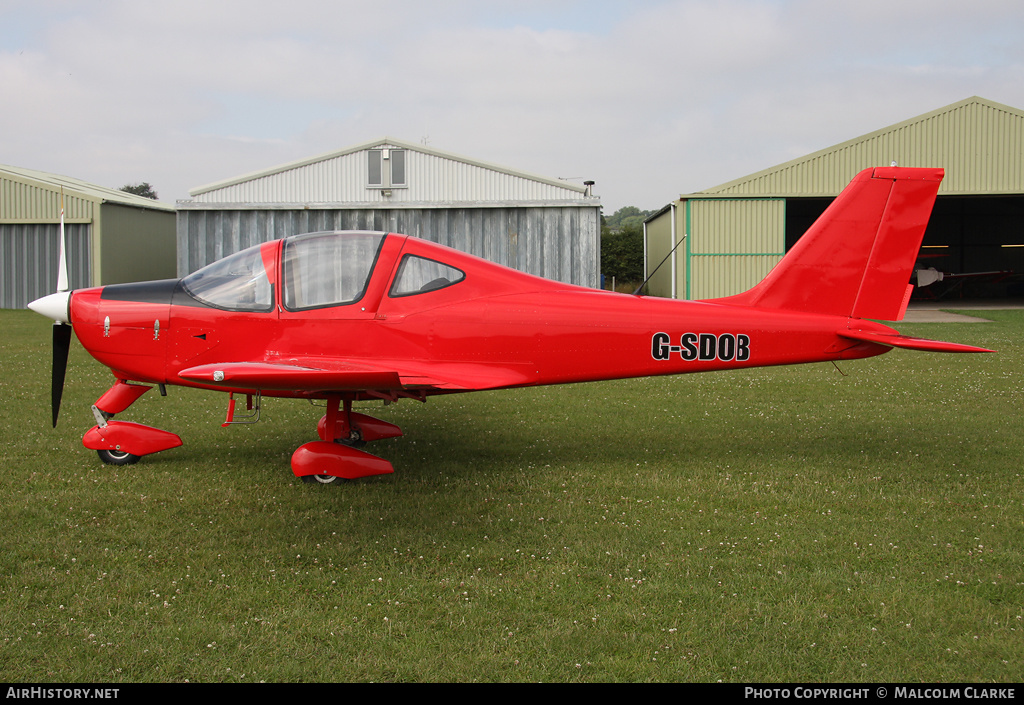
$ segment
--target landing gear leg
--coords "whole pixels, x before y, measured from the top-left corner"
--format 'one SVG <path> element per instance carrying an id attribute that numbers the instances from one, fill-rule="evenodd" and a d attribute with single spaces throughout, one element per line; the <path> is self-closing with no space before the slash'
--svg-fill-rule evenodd
<path id="1" fill-rule="evenodd" d="M 352 399 L 346 399 L 342 400 L 343 410 L 339 411 L 339 402 L 337 398 L 330 398 L 328 402 L 328 411 L 318 425 L 318 433 L 323 441 L 337 443 L 354 448 L 364 446 L 366 442 L 362 439 L 359 429 L 352 424 Z M 309 484 L 337 484 L 348 481 L 346 478 L 325 474 L 301 475 L 302 482 Z M 333 433 L 329 433 L 327 429 L 334 429 Z"/>

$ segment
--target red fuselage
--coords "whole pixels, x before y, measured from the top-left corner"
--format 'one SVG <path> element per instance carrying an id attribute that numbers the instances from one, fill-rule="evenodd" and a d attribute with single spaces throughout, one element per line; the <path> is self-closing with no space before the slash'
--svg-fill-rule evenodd
<path id="1" fill-rule="evenodd" d="M 423 394 L 574 382 L 867 357 L 888 351 L 887 346 L 841 338 L 837 332 L 851 325 L 848 317 L 739 306 L 722 302 L 685 302 L 612 293 L 562 284 L 517 272 L 424 240 L 392 234 L 382 239 L 361 296 L 347 304 L 301 309 L 285 301 L 289 273 L 283 264 L 281 240 L 260 245 L 259 254 L 272 303 L 263 310 L 237 310 L 244 306 L 217 307 L 191 295 L 181 280 L 110 286 L 73 292 L 70 314 L 75 333 L 86 349 L 120 379 L 236 391 L 261 391 L 269 396 L 320 397 L 339 392 L 360 399 L 357 388 L 395 386 L 383 378 L 377 380 L 367 371 L 366 384 L 349 384 L 259 381 L 224 384 L 181 373 L 208 365 L 246 363 L 344 368 L 345 364 L 398 371 L 404 389 L 421 389 Z M 439 288 L 395 295 L 396 278 L 404 257 L 420 258 L 465 276 Z M 892 335 L 888 326 L 857 320 L 858 329 Z"/>

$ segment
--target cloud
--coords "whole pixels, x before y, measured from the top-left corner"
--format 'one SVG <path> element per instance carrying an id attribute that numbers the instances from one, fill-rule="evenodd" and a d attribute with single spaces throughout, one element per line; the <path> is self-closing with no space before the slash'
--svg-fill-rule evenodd
<path id="1" fill-rule="evenodd" d="M 0 113 L 0 161 L 72 175 L 109 186 L 144 180 L 154 184 L 164 200 L 184 198 L 192 187 L 389 135 L 540 174 L 594 179 L 608 210 L 629 204 L 656 209 L 681 192 L 708 187 L 973 95 L 1024 107 L 1024 52 L 1018 39 L 1024 26 L 1024 7 L 996 0 L 823 3 L 806 0 L 747 0 L 620 3 L 600 0 L 515 3 L 509 6 L 461 0 L 375 4 L 311 0 L 231 2 L 8 2 L 0 6 L 0 89 L 13 107 Z"/>

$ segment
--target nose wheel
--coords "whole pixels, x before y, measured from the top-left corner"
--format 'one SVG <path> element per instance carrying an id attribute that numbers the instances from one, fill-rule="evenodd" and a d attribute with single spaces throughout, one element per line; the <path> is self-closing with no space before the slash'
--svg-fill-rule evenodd
<path id="1" fill-rule="evenodd" d="M 343 478 L 330 475 L 305 475 L 301 477 L 302 482 L 309 484 L 319 484 L 324 485 L 339 484 L 347 480 Z"/>
<path id="2" fill-rule="evenodd" d="M 100 449 L 97 453 L 101 461 L 106 464 L 121 466 L 135 464 L 139 460 L 141 456 L 132 454 L 125 451 Z"/>

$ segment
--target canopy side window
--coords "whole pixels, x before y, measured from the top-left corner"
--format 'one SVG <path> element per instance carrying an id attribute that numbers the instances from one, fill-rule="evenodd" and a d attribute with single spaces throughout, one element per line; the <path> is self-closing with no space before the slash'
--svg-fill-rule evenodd
<path id="1" fill-rule="evenodd" d="M 187 293 L 200 302 L 217 308 L 234 311 L 269 311 L 273 309 L 274 301 L 273 288 L 269 281 L 261 253 L 261 246 L 257 245 L 215 262 L 182 279 L 183 287 Z"/>
<path id="2" fill-rule="evenodd" d="M 397 274 L 388 295 L 393 298 L 408 296 L 439 290 L 461 282 L 465 277 L 465 272 L 440 262 L 413 255 L 408 254 L 403 257 Z"/>
<path id="3" fill-rule="evenodd" d="M 285 309 L 292 311 L 351 304 L 360 300 L 364 294 L 385 237 L 385 233 L 339 233 L 331 232 L 305 235 L 286 239 L 282 251 L 283 301 Z"/>

